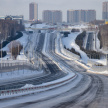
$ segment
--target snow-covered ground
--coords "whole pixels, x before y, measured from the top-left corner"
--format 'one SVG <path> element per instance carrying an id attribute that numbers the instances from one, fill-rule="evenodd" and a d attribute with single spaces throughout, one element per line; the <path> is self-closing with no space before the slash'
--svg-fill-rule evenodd
<path id="1" fill-rule="evenodd" d="M 62 86 L 59 88 L 55 88 L 54 90 L 48 91 L 42 93 L 34 94 L 34 96 L 32 95 L 24 97 L 20 97 L 14 100 L 14 101 L 12 100 L 0 103 L 0 106 L 7 107 L 5 106 L 12 105 L 20 103 L 36 101 L 36 100 L 43 99 L 47 98 L 51 96 L 57 95 L 64 92 L 68 91 L 68 90 L 73 88 L 71 87 L 74 87 L 79 83 L 82 78 L 82 76 L 80 75 L 78 75 L 78 79 L 72 82 L 73 83 L 68 83 L 67 85 L 63 86 Z M 80 49 L 78 45 L 76 45 L 75 40 L 77 36 L 80 32 L 76 32 L 78 33 L 72 33 L 67 37 L 62 39 L 63 42 L 66 47 L 71 49 L 72 48 L 73 48 L 78 52 L 81 54 L 82 60 L 86 63 L 88 59 L 87 55 L 82 51 Z M 66 68 L 62 65 L 62 61 L 61 63 L 58 63 L 58 60 L 54 59 L 49 53 L 48 55 L 48 49 L 49 43 L 48 45 L 49 37 L 49 33 L 46 33 L 45 41 L 43 51 L 43 53 L 53 60 L 62 70 L 67 72 L 68 74 L 67 76 L 61 79 L 59 79 L 60 82 L 60 80 L 62 81 L 71 76 L 74 76 L 75 74 L 76 73 L 72 73 L 72 71 Z M 27 76 L 32 76 L 37 75 L 38 75 L 38 72 L 32 72 L 28 70 L 20 70 L 20 76 L 18 71 L 13 72 L 9 72 L 9 74 L 7 74 L 3 73 L 3 77 L 4 79 L 8 77 L 8 79 L 10 74 L 11 79 L 14 78 L 20 78 L 20 77 L 22 78 L 27 77 L 22 75 L 24 75 L 25 72 Z M 22 88 L 33 87 L 34 87 L 34 85 L 28 84 L 27 84 Z M 33 44 L 32 42 L 31 51 L 32 51 L 35 46 L 34 42 Z M 31 38 L 30 40 L 31 42 L 36 41 L 35 38 Z M 27 43 L 25 42 L 26 43 L 25 45 L 24 43 L 25 39 L 23 42 L 22 40 L 19 42 L 23 43 L 26 47 L 26 45 Z M 20 59 L 23 58 L 22 54 L 21 56 L 17 57 Z M 35 37 L 33 35 L 35 35 L 38 33 L 32 33 L 34 34 L 31 36 Z M 88 79 L 88 85 L 86 86 L 87 88 L 90 82 Z M 51 83 L 55 83 L 58 81 L 54 81 Z M 27 37 L 27 41 L 28 43 L 28 38 Z M 44 26 L 39 26 L 42 27 Z M 43 71 L 39 72 L 40 73 Z M 2 75 L 1 78 L 2 80 Z M 60 53 L 59 51 L 58 53 Z M 44 83 L 43 85 L 45 85 Z M 7 104 L 4 104 L 5 103 Z"/>
<path id="2" fill-rule="evenodd" d="M 76 33 L 72 33 L 67 36 L 69 37 L 63 37 L 62 39 L 63 43 L 66 47 L 67 48 L 72 49 L 70 48 L 74 48 L 76 52 L 79 52 L 81 56 L 82 61 L 85 63 L 87 63 L 88 59 L 87 54 L 86 56 L 86 52 L 85 54 L 81 49 L 80 51 L 80 48 L 75 42 L 76 37 L 82 32 L 74 32 Z"/>
<path id="3" fill-rule="evenodd" d="M 24 45 L 22 46 L 24 47 L 20 53 L 22 54 L 18 56 L 18 60 L 20 60 L 22 57 L 22 60 L 26 60 L 28 59 L 24 56 L 26 55 L 23 55 L 23 52 L 25 51 L 23 51 L 27 44 L 28 40 L 28 35 L 24 32 L 23 31 L 23 36 L 20 38 L 16 40 L 18 41 L 22 44 L 20 45 Z M 7 60 L 8 57 L 8 60 L 11 59 L 11 55 L 9 50 L 9 46 L 8 48 L 9 44 L 12 44 L 10 43 L 8 44 L 3 48 L 2 49 L 2 50 L 7 52 L 7 55 L 1 59 L 3 60 Z"/>
<path id="4" fill-rule="evenodd" d="M 1 107 L 9 107 L 9 106 L 23 103 L 36 101 L 46 99 L 46 98 L 50 98 L 52 96 L 56 96 L 62 93 L 64 93 L 69 90 L 73 88 L 81 81 L 82 77 L 81 75 L 78 75 L 78 79 L 76 80 L 71 81 L 73 82 L 67 83 L 67 84 L 60 87 L 58 87 L 54 89 L 48 90 L 44 89 L 44 92 L 36 93 L 35 95 L 35 93 L 32 95 L 33 94 L 21 97 L 13 98 L 15 99 L 10 99 L 6 101 L 2 101 L 0 104 Z M 52 104 L 47 104 L 47 106 L 45 108 L 50 108 L 48 106 Z M 89 81 L 88 86 L 90 82 L 90 81 L 89 79 L 88 83 Z M 29 87 L 27 86 L 29 85 L 24 85 L 27 87 Z M 33 86 L 34 85 L 30 85 L 29 86 Z M 43 108 L 45 107 L 43 105 Z M 61 100 L 62 102 L 62 99 Z"/>
<path id="5" fill-rule="evenodd" d="M 105 57 L 104 58 L 96 59 L 90 59 L 91 62 L 97 62 L 96 63 L 97 64 L 107 65 L 107 61 Z M 94 63 L 94 64 L 95 64 L 95 63 Z"/>
<path id="6" fill-rule="evenodd" d="M 38 44 L 38 39 L 37 41 L 38 37 L 37 38 L 38 34 L 39 33 L 35 32 L 32 34 L 30 34 L 25 31 L 21 33 L 23 33 L 23 36 L 15 41 L 19 41 L 23 47 L 22 52 L 21 50 L 20 55 L 18 55 L 16 60 L 13 60 L 11 56 L 11 52 L 10 54 L 8 45 L 10 44 L 12 43 L 10 43 L 3 48 L 2 49 L 3 51 L 7 51 L 8 55 L 7 53 L 7 56 L 6 56 L 1 59 L 0 60 L 1 61 L 3 62 L 1 63 L 12 63 L 10 64 L 14 63 L 13 64 L 12 66 L 17 63 L 21 63 L 22 61 L 22 63 L 26 61 L 26 62 L 29 61 L 27 57 L 28 57 L 27 55 L 25 56 L 24 52 L 27 52 L 24 50 L 28 50 L 32 52 L 29 53 L 33 53 L 33 49 L 37 46 L 35 45 Z M 37 75 L 38 75 L 38 76 L 42 74 L 43 72 L 38 71 L 26 70 L 18 70 L 18 69 L 15 71 L 3 73 L 0 74 L 1 75 L 0 78 L 1 81 L 4 81 L 4 79 L 8 79 L 5 81 L 13 80 L 21 78 L 21 79 L 26 78 L 33 77 Z M 43 25 L 45 24 L 40 25 L 42 24 L 38 25 L 40 28 L 46 25 Z M 27 24 L 25 25 L 29 27 L 30 25 L 31 24 Z M 31 46 L 29 45 L 27 44 L 31 44 Z M 4 66 L 6 65 L 2 65 L 2 67 Z"/>
<path id="7" fill-rule="evenodd" d="M 27 70 L 23 69 L 25 70 L 18 70 L 10 72 L 8 72 L 0 73 L 0 83 L 3 83 L 11 81 L 19 80 L 23 80 L 27 78 L 36 77 L 38 77 L 44 75 L 43 72 L 44 71 L 38 71 L 34 70 L 36 71 L 31 70 Z"/>
<path id="8" fill-rule="evenodd" d="M 79 52 L 81 56 L 81 58 L 84 63 L 88 63 L 88 62 L 93 64 L 98 63 L 102 63 L 100 64 L 106 65 L 106 57 L 102 57 L 99 59 L 89 59 L 86 53 L 79 49 L 81 48 L 75 43 L 75 40 L 79 33 L 82 33 L 80 32 L 78 33 L 77 31 L 76 33 L 72 33 L 67 36 L 69 37 L 66 37 L 62 38 L 63 44 L 63 45 L 67 46 L 65 47 L 70 49 L 73 48 L 77 51 L 75 52 Z M 97 36 L 98 32 L 97 30 L 97 32 L 93 31 L 88 31 L 88 33 L 93 32 L 94 36 L 95 37 L 93 37 L 95 41 L 93 43 L 93 47 L 92 45 L 93 49 L 92 47 L 93 50 L 103 52 L 102 48 L 101 50 L 100 47 L 100 42 Z M 73 28 L 80 29 L 81 32 L 83 28 L 84 29 L 88 28 L 88 25 L 74 25 L 76 26 L 71 26 L 68 28 Z M 86 36 L 85 43 L 83 45 L 85 48 L 86 46 L 88 36 Z"/>
<path id="9" fill-rule="evenodd" d="M 107 66 L 101 67 L 101 66 L 97 68 L 99 69 L 90 69 L 86 71 L 88 72 L 98 74 L 103 74 L 108 75 L 108 67 Z M 103 68 L 105 69 L 102 69 Z"/>

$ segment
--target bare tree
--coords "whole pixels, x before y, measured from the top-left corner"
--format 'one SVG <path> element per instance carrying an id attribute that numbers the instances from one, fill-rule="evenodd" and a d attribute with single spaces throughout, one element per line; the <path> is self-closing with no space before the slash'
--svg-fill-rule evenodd
<path id="1" fill-rule="evenodd" d="M 23 47 L 19 41 L 13 41 L 8 45 L 9 51 L 10 51 L 12 56 L 16 59 L 16 58 L 20 53 L 20 52 L 23 48 Z"/>

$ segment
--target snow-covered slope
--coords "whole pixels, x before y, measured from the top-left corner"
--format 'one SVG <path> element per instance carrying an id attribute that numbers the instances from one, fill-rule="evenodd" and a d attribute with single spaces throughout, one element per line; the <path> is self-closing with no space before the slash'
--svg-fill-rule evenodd
<path id="1" fill-rule="evenodd" d="M 74 32 L 76 33 L 72 33 L 67 36 L 69 37 L 66 37 L 62 38 L 63 43 L 66 47 L 67 48 L 71 49 L 72 48 L 73 48 L 77 51 L 75 52 L 79 52 L 84 63 L 87 63 L 88 59 L 87 54 L 86 56 L 86 52 L 85 54 L 81 49 L 80 51 L 80 47 L 75 43 L 75 40 L 79 33 L 80 34 L 82 32 Z"/>

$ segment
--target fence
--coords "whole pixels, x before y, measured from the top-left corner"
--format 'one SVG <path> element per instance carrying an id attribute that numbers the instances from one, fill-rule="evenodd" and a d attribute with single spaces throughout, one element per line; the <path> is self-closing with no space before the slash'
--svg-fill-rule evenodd
<path id="1" fill-rule="evenodd" d="M 40 68 L 40 62 L 38 62 L 34 63 L 35 60 L 36 62 L 36 59 L 31 61 L 25 60 L 14 60 L 16 61 L 10 60 L 3 60 L 0 64 L 0 72 L 5 72 L 12 71 L 19 70 L 22 69 L 20 70 L 24 69 L 37 70 L 43 67 L 41 66 Z M 42 65 L 42 64 L 41 63 L 41 65 Z"/>

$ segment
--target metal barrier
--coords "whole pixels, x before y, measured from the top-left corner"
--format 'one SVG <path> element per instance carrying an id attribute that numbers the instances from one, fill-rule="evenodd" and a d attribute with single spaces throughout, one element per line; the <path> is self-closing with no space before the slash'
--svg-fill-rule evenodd
<path id="1" fill-rule="evenodd" d="M 19 96 L 32 93 L 36 92 L 36 90 L 39 90 L 46 88 L 53 87 L 59 85 L 57 86 L 62 86 L 60 85 L 65 83 L 66 85 L 66 81 L 67 82 L 71 80 L 77 76 L 75 73 L 75 75 L 65 80 L 56 82 L 51 84 L 46 84 L 41 86 L 37 86 L 25 88 L 18 89 L 4 90 L 0 91 L 0 97 L 1 95 L 0 99 L 7 98 L 9 98 L 5 96 L 9 96 L 13 97 L 17 95 L 18 96 Z M 39 92 L 40 91 L 38 91 L 38 92 Z"/>

